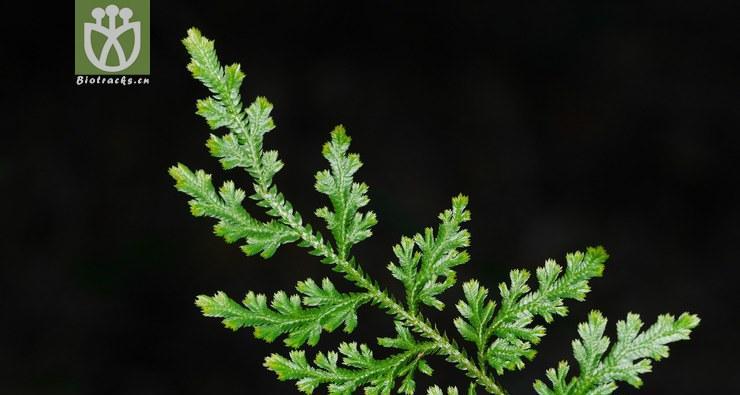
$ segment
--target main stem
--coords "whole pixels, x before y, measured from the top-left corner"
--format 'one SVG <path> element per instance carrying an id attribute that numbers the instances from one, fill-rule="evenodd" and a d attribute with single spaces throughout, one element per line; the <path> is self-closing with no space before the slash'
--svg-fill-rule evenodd
<path id="1" fill-rule="evenodd" d="M 257 184 L 254 189 L 261 199 L 269 204 L 271 208 L 277 212 L 282 220 L 299 234 L 301 238 L 329 262 L 337 266 L 340 272 L 344 273 L 346 278 L 354 283 L 359 287 L 366 290 L 368 295 L 378 304 L 408 326 L 414 328 L 415 332 L 436 343 L 442 355 L 446 356 L 448 361 L 455 363 L 464 370 L 490 393 L 497 395 L 508 395 L 507 391 L 500 386 L 494 379 L 486 374 L 476 363 L 472 361 L 457 347 L 426 322 L 408 311 L 385 292 L 365 275 L 357 266 L 343 258 L 339 257 L 331 247 L 326 245 L 323 241 L 299 221 L 293 213 L 286 209 L 270 191 L 269 185 Z"/>

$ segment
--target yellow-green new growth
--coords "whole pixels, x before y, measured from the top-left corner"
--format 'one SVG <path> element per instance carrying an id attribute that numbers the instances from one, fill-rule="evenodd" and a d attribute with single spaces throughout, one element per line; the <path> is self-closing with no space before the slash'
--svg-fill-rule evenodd
<path id="1" fill-rule="evenodd" d="M 287 357 L 274 353 L 265 359 L 264 366 L 275 372 L 280 380 L 295 380 L 298 390 L 310 394 L 323 385 L 330 394 L 349 394 L 362 391 L 366 394 L 416 393 L 415 373 L 432 374 L 429 357 L 441 356 L 471 379 L 467 394 L 474 395 L 478 387 L 489 393 L 502 395 L 507 393 L 497 379 L 508 370 L 520 369 L 537 354 L 533 348 L 546 333 L 543 326 L 534 322 L 538 318 L 547 323 L 567 314 L 566 299 L 583 300 L 589 291 L 589 280 L 602 275 L 607 254 L 600 246 L 567 255 L 565 270 L 551 259 L 536 270 L 537 288 L 533 290 L 528 286 L 529 271 L 511 270 L 509 283 L 499 284 L 500 302 L 490 300 L 489 291 L 474 279 L 463 284 L 464 298 L 455 305 L 462 316 L 453 321 L 462 338 L 472 343 L 478 353 L 471 358 L 464 347 L 439 330 L 424 314 L 425 305 L 441 310 L 446 306 L 439 297 L 456 283 L 456 267 L 469 261 L 470 234 L 461 226 L 471 219 L 466 195 L 454 196 L 451 208 L 439 214 L 439 225 L 411 237 L 403 237 L 393 250 L 397 260 L 387 266 L 393 276 L 402 282 L 406 294 L 402 303 L 366 274 L 351 252 L 351 247 L 369 237 L 377 219 L 373 211 L 362 211 L 369 203 L 367 184 L 353 180 L 362 165 L 359 155 L 349 152 L 351 140 L 341 125 L 335 128 L 321 151 L 330 167 L 316 174 L 315 190 L 327 196 L 331 205 L 317 209 L 314 214 L 325 221 L 332 240 L 328 240 L 306 223 L 272 181 L 283 166 L 276 151 L 263 150 L 264 135 L 275 128 L 271 115 L 272 105 L 260 96 L 245 109 L 239 92 L 244 76 L 238 64 L 222 67 L 212 42 L 191 28 L 183 42 L 192 59 L 187 69 L 212 92 L 212 96 L 197 101 L 197 113 L 205 118 L 211 129 L 228 130 L 222 135 L 210 134 L 206 147 L 225 169 L 243 168 L 253 180 L 251 199 L 273 219 L 264 222 L 253 217 L 243 205 L 247 193 L 228 180 L 217 191 L 209 174 L 178 164 L 170 169 L 176 188 L 189 196 L 192 215 L 217 219 L 214 232 L 230 243 L 241 242 L 244 253 L 269 258 L 282 246 L 296 242 L 344 277 L 357 288 L 351 292 L 340 292 L 329 279 L 298 281 L 295 296 L 279 290 L 269 302 L 265 295 L 249 291 L 241 304 L 219 291 L 212 296 L 197 296 L 196 303 L 206 316 L 220 318 L 227 329 L 253 328 L 255 337 L 270 342 L 282 336 L 287 347 L 317 346 L 323 332 L 331 332 L 342 326 L 349 335 L 358 325 L 358 308 L 367 304 L 379 307 L 392 318 L 397 336 L 376 339 L 379 346 L 392 350 L 387 358 L 376 358 L 370 346 L 353 342 L 342 343 L 337 351 L 317 352 L 310 363 L 305 350 L 291 350 Z M 607 357 L 601 359 L 609 342 L 602 337 L 605 319 L 592 313 L 589 322 L 578 327 L 583 341 L 574 342 L 575 355 L 581 369 L 580 376 L 567 380 L 567 363 L 546 373 L 554 388 L 537 381 L 534 388 L 541 394 L 556 395 L 609 394 L 620 380 L 639 386 L 639 374 L 650 370 L 649 360 L 667 356 L 666 343 L 686 338 L 699 319 L 686 313 L 677 320 L 662 315 L 657 324 L 639 335 L 640 321 L 633 315 L 618 324 L 618 340 Z M 429 395 L 444 395 L 440 387 L 434 386 L 425 391 Z M 447 395 L 458 395 L 457 388 L 448 387 Z"/>

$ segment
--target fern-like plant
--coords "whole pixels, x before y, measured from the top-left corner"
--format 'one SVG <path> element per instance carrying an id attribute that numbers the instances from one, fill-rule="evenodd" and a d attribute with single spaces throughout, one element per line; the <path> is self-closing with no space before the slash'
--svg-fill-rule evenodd
<path id="1" fill-rule="evenodd" d="M 206 316 L 219 318 L 228 329 L 253 328 L 255 337 L 270 342 L 280 338 L 290 350 L 287 355 L 276 353 L 265 358 L 264 365 L 282 380 L 294 380 L 300 391 L 310 394 L 324 385 L 330 394 L 349 394 L 362 391 L 366 394 L 416 393 L 415 374 L 432 375 L 429 357 L 439 355 L 470 378 L 467 394 L 476 394 L 476 387 L 496 395 L 507 394 L 499 379 L 506 371 L 520 369 L 535 356 L 535 348 L 546 332 L 542 324 L 568 314 L 567 300 L 583 301 L 590 288 L 589 281 L 602 275 L 608 255 L 601 246 L 566 255 L 564 267 L 549 259 L 536 272 L 534 282 L 527 270 L 511 270 L 509 281 L 498 285 L 498 301 L 477 279 L 462 283 L 464 299 L 455 304 L 460 316 L 453 321 L 460 335 L 476 353 L 470 354 L 455 339 L 439 331 L 425 316 L 424 309 L 445 309 L 439 295 L 456 284 L 456 267 L 468 262 L 469 232 L 462 227 L 470 218 L 467 196 L 454 196 L 451 207 L 438 215 L 439 226 L 402 239 L 393 248 L 396 260 L 388 265 L 389 272 L 404 285 L 405 297 L 398 300 L 365 273 L 351 251 L 353 246 L 371 236 L 371 228 L 378 222 L 374 212 L 366 210 L 368 186 L 353 179 L 362 164 L 358 155 L 349 152 L 350 138 L 341 126 L 335 127 L 322 151 L 329 168 L 316 173 L 315 189 L 328 197 L 329 205 L 316 210 L 315 215 L 325 221 L 330 239 L 309 225 L 274 184 L 273 178 L 283 165 L 276 151 L 264 150 L 262 137 L 275 127 L 270 116 L 272 105 L 261 96 L 245 108 L 239 91 L 244 76 L 238 64 L 222 67 L 212 43 L 193 28 L 183 42 L 192 59 L 187 69 L 210 90 L 212 95 L 197 102 L 197 113 L 205 118 L 211 129 L 227 129 L 224 135 L 211 134 L 206 146 L 226 169 L 243 168 L 253 180 L 251 199 L 273 219 L 266 222 L 254 218 L 243 206 L 247 193 L 229 180 L 216 189 L 207 173 L 178 164 L 169 170 L 177 189 L 190 196 L 191 214 L 217 219 L 214 231 L 229 243 L 239 242 L 244 253 L 270 258 L 282 245 L 296 243 L 341 275 L 353 286 L 354 291 L 341 291 L 328 279 L 298 281 L 295 295 L 280 290 L 272 298 L 250 291 L 240 303 L 220 291 L 211 296 L 197 296 L 196 303 Z M 644 332 L 639 316 L 631 314 L 617 324 L 617 340 L 612 344 L 604 334 L 607 320 L 596 310 L 577 328 L 581 339 L 573 341 L 573 351 L 579 370 L 571 376 L 567 361 L 545 373 L 550 384 L 537 380 L 533 388 L 541 395 L 611 394 L 622 381 L 638 388 L 642 383 L 640 375 L 651 370 L 651 361 L 668 356 L 667 343 L 686 339 L 699 322 L 698 316 L 685 313 L 676 318 L 664 314 Z M 309 352 L 303 349 L 317 346 L 322 334 L 341 327 L 348 335 L 358 326 L 357 309 L 366 303 L 378 307 L 392 318 L 397 336 L 377 339 L 378 346 L 393 350 L 390 357 L 376 358 L 370 345 L 344 342 L 335 351 Z M 443 395 L 443 389 L 433 385 L 426 394 Z M 457 388 L 447 388 L 447 395 L 459 394 Z"/>

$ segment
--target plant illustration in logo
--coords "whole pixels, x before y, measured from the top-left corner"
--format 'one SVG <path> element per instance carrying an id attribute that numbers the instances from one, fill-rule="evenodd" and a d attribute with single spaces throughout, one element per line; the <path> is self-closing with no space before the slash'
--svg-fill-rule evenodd
<path id="1" fill-rule="evenodd" d="M 120 8 L 112 3 L 104 9 L 98 7 L 94 8 L 91 13 L 96 22 L 84 24 L 84 50 L 89 61 L 96 67 L 103 71 L 110 72 L 118 72 L 126 69 L 134 63 L 138 57 L 141 49 L 141 25 L 140 21 L 132 22 L 133 12 L 130 8 Z M 130 30 L 133 32 L 133 47 L 127 56 L 119 40 L 121 36 Z M 106 39 L 97 54 L 93 47 L 93 31 L 102 34 Z M 111 65 L 107 62 L 112 58 L 111 51 L 114 51 L 118 63 Z M 107 16 L 107 27 L 103 24 Z M 119 16 L 122 23 L 118 25 Z"/>

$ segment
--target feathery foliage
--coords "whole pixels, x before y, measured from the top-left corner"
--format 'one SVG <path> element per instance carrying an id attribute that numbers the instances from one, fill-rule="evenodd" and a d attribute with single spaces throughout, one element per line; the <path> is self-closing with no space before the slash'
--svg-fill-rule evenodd
<path id="1" fill-rule="evenodd" d="M 436 297 L 456 283 L 456 277 L 453 268 L 469 261 L 469 256 L 463 248 L 469 246 L 470 236 L 468 231 L 460 228 L 462 223 L 470 220 L 470 213 L 466 208 L 469 199 L 462 194 L 452 199 L 452 209 L 445 211 L 438 216 L 441 222 L 435 235 L 433 228 L 425 228 L 424 235 L 416 234 L 413 238 L 403 237 L 401 243 L 392 248 L 399 261 L 398 265 L 392 263 L 387 266 L 394 277 L 400 280 L 405 287 L 407 306 L 412 314 L 416 313 L 420 302 L 440 310 L 444 308 L 445 304 Z"/>
<path id="2" fill-rule="evenodd" d="M 202 170 L 198 170 L 194 173 L 183 164 L 170 168 L 170 174 L 176 181 L 176 188 L 192 197 L 190 202 L 191 213 L 195 216 L 208 216 L 220 220 L 214 227 L 214 233 L 222 237 L 229 243 L 244 239 L 246 243 L 241 249 L 248 255 L 254 255 L 259 253 L 264 258 L 270 258 L 281 245 L 297 240 L 298 234 L 291 228 L 275 221 L 262 222 L 255 219 L 243 208 L 242 203 L 245 197 L 245 192 L 235 187 L 232 181 L 225 182 L 217 193 L 211 182 L 211 176 Z"/>
<path id="3" fill-rule="evenodd" d="M 312 346 L 318 343 L 322 331 L 331 332 L 344 323 L 345 333 L 351 333 L 357 325 L 357 308 L 370 300 L 368 295 L 359 293 L 343 294 L 336 290 L 329 279 L 324 278 L 321 287 L 311 279 L 299 282 L 296 288 L 301 295 L 288 296 L 284 291 L 277 291 L 268 307 L 266 295 L 249 292 L 241 304 L 237 303 L 222 292 L 218 292 L 212 297 L 200 295 L 196 301 L 205 316 L 223 318 L 223 322 L 226 327 L 235 330 L 245 327 L 254 327 L 254 337 L 270 342 L 282 335 L 288 335 L 284 342 L 287 346 L 295 348 L 307 343 Z"/>
<path id="4" fill-rule="evenodd" d="M 553 260 L 547 260 L 544 266 L 536 270 L 539 288 L 532 292 L 527 284 L 530 274 L 525 270 L 511 270 L 510 275 L 510 284 L 500 283 L 499 288 L 501 299 L 501 306 L 494 316 L 495 303 L 487 300 L 488 290 L 480 286 L 477 281 L 473 280 L 462 285 L 466 301 L 458 302 L 457 307 L 462 317 L 458 317 L 454 322 L 461 335 L 467 340 L 476 343 L 480 362 L 485 361 L 501 375 L 504 370 L 523 369 L 526 360 L 532 360 L 536 354 L 532 344 L 538 344 L 545 333 L 545 328 L 540 325 L 531 326 L 535 316 L 540 316 L 547 322 L 552 322 L 555 316 L 566 316 L 567 310 L 564 304 L 564 299 L 573 299 L 582 301 L 589 290 L 588 280 L 602 275 L 605 262 L 608 256 L 602 247 L 587 249 L 586 253 L 576 252 L 566 256 L 567 266 L 565 271 Z M 489 344 L 489 340 L 495 336 L 495 340 Z"/>
<path id="5" fill-rule="evenodd" d="M 640 333 L 643 324 L 638 314 L 629 313 L 626 320 L 617 322 L 617 340 L 606 355 L 611 342 L 604 334 L 607 320 L 599 311 L 591 311 L 587 321 L 578 325 L 579 340 L 574 340 L 572 344 L 574 355 L 579 367 L 579 375 L 568 380 L 569 364 L 561 361 L 557 369 L 548 369 L 547 376 L 553 385 L 551 389 L 538 379 L 533 386 L 539 395 L 608 395 L 617 390 L 617 381 L 624 381 L 637 389 L 643 384 L 639 375 L 652 371 L 651 361 L 658 361 L 669 356 L 669 350 L 667 344 L 688 339 L 692 329 L 698 325 L 700 320 L 696 315 L 684 313 L 676 319 L 670 314 L 660 315 L 654 325 Z"/>
<path id="6" fill-rule="evenodd" d="M 352 343 L 341 343 L 337 352 L 318 353 L 314 360 L 314 366 L 310 365 L 303 350 L 289 352 L 289 359 L 275 353 L 267 358 L 264 365 L 269 369 L 275 371 L 280 380 L 297 380 L 298 389 L 306 393 L 311 393 L 321 385 L 327 385 L 329 394 L 336 395 L 351 394 L 362 387 L 365 394 L 372 395 L 389 394 L 396 386 L 396 379 L 403 377 L 398 393 L 413 394 L 415 390 L 413 374 L 417 369 L 430 376 L 431 370 L 420 358 L 426 353 L 437 347 L 430 343 L 418 344 L 412 349 L 401 352 L 384 359 L 376 359 L 367 345 Z M 341 365 L 338 363 L 340 354 L 342 358 Z"/>
<path id="7" fill-rule="evenodd" d="M 377 223 L 376 215 L 371 211 L 363 214 L 357 211 L 369 203 L 367 195 L 368 188 L 366 184 L 353 182 L 353 176 L 362 165 L 358 154 L 347 153 L 351 140 L 342 126 L 337 126 L 331 133 L 331 141 L 325 144 L 322 151 L 323 155 L 330 164 L 331 170 L 317 172 L 315 186 L 316 190 L 328 196 L 333 206 L 333 211 L 326 207 L 316 210 L 316 216 L 324 219 L 336 242 L 336 247 L 339 257 L 343 259 L 347 257 L 351 246 L 371 236 L 371 227 Z"/>
<path id="8" fill-rule="evenodd" d="M 315 189 L 328 197 L 329 205 L 316 210 L 314 215 L 324 221 L 331 238 L 327 239 L 306 222 L 272 181 L 283 165 L 276 151 L 264 150 L 264 136 L 276 127 L 271 117 L 272 105 L 261 96 L 245 107 L 240 91 L 244 76 L 238 64 L 222 66 L 216 54 L 214 44 L 192 28 L 183 42 L 191 58 L 188 69 L 212 94 L 196 102 L 197 111 L 213 130 L 225 130 L 224 134 L 211 134 L 206 144 L 212 156 L 218 159 L 225 170 L 243 168 L 253 181 L 250 198 L 272 219 L 265 221 L 255 218 L 244 206 L 247 193 L 228 180 L 216 190 L 208 173 L 179 164 L 169 169 L 178 190 L 189 196 L 192 215 L 215 218 L 214 232 L 230 243 L 241 242 L 244 253 L 269 258 L 282 246 L 293 243 L 307 249 L 356 288 L 350 292 L 340 292 L 327 277 L 320 284 L 311 279 L 298 282 L 294 296 L 279 290 L 269 301 L 265 295 L 250 290 L 240 304 L 219 290 L 212 296 L 199 295 L 195 301 L 205 316 L 219 318 L 228 329 L 252 328 L 256 338 L 270 342 L 282 337 L 286 346 L 293 349 L 285 356 L 276 352 L 265 359 L 264 366 L 277 374 L 278 379 L 295 381 L 299 391 L 309 394 L 324 386 L 330 394 L 351 394 L 362 390 L 366 394 L 416 393 L 416 373 L 433 374 L 428 359 L 438 355 L 471 378 L 466 394 L 473 395 L 479 389 L 497 395 L 508 394 L 498 379 L 509 370 L 519 370 L 536 355 L 535 347 L 545 334 L 544 324 L 567 314 L 566 300 L 583 301 L 590 289 L 589 280 L 602 275 L 607 255 L 601 246 L 567 254 L 565 269 L 552 260 L 536 270 L 536 289 L 530 288 L 528 270 L 511 270 L 508 283 L 499 284 L 497 301 L 477 279 L 463 283 L 464 299 L 455 304 L 460 316 L 453 321 L 462 339 L 476 349 L 476 357 L 469 357 L 467 348 L 441 331 L 425 316 L 425 308 L 445 309 L 442 294 L 456 283 L 456 268 L 469 261 L 470 234 L 462 226 L 471 219 L 466 195 L 454 196 L 451 208 L 441 212 L 436 229 L 430 227 L 411 237 L 403 237 L 393 250 L 396 260 L 387 266 L 393 277 L 401 281 L 406 295 L 402 303 L 366 274 L 351 252 L 353 246 L 371 236 L 378 217 L 364 208 L 369 204 L 368 185 L 354 180 L 362 164 L 359 155 L 349 152 L 351 139 L 341 125 L 335 128 L 321 151 L 329 166 L 315 175 Z M 580 374 L 569 379 L 567 362 L 547 372 L 552 388 L 538 380 L 534 385 L 539 395 L 609 394 L 620 380 L 638 387 L 642 382 L 639 375 L 651 369 L 650 361 L 667 357 L 667 343 L 687 338 L 699 321 L 695 315 L 661 316 L 656 324 L 642 333 L 639 318 L 632 314 L 618 325 L 618 339 L 607 355 L 609 341 L 603 334 L 606 321 L 599 313 L 591 313 L 588 323 L 578 326 L 581 339 L 572 343 Z M 336 351 L 316 352 L 310 361 L 304 348 L 318 345 L 322 333 L 342 327 L 349 335 L 358 325 L 358 308 L 367 304 L 380 308 L 392 318 L 397 336 L 377 338 L 377 345 L 390 350 L 390 356 L 377 359 L 369 345 L 344 341 Z M 445 395 L 441 387 L 428 387 L 427 395 Z M 446 395 L 459 395 L 457 388 L 448 387 Z"/>

